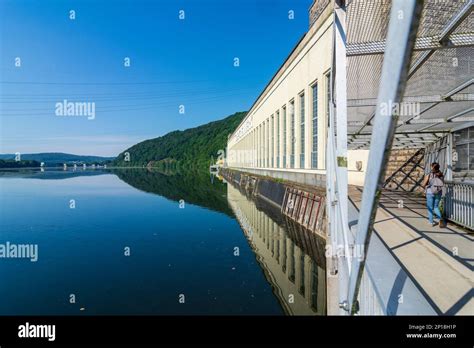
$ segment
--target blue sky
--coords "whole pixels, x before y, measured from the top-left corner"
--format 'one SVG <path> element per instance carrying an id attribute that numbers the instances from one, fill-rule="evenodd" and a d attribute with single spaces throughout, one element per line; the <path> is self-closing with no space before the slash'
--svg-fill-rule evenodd
<path id="1" fill-rule="evenodd" d="M 159 136 L 176 129 L 185 129 L 225 117 L 237 111 L 248 110 L 261 91 L 308 28 L 308 9 L 312 0 L 80 0 L 0 0 L 0 153 L 62 152 L 113 156 L 139 141 Z M 64 101 L 96 103 L 96 119 L 90 120 L 85 117 L 59 117 L 55 115 L 55 104 Z M 124 57 L 130 57 L 131 67 L 124 67 Z M 76 20 L 69 19 L 70 9 L 75 11 Z M 179 10 L 184 10 L 185 20 L 179 20 Z M 21 58 L 21 67 L 14 66 L 16 57 Z M 240 67 L 234 67 L 234 57 L 239 57 Z M 185 114 L 179 114 L 179 105 L 185 105 Z M 290 20 L 287 13 L 294 10 L 295 18 Z"/>

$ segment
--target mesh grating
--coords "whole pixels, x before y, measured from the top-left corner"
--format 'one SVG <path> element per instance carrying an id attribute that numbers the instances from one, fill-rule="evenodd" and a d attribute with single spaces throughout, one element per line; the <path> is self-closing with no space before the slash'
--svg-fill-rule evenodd
<path id="1" fill-rule="evenodd" d="M 402 124 L 397 124 L 394 147 L 402 147 L 425 146 L 434 141 L 445 132 L 463 123 L 474 121 L 474 113 L 468 112 L 474 105 L 474 88 L 472 81 L 474 74 L 474 54 L 473 12 L 461 18 L 463 10 L 467 8 L 468 0 L 455 0 L 449 1 L 427 0 L 424 4 L 414 53 L 411 62 L 411 67 L 415 66 L 415 62 L 427 55 L 428 59 L 416 69 L 407 82 L 403 101 L 418 104 L 421 114 L 415 121 L 412 114 L 402 115 L 399 119 Z M 347 8 L 347 75 L 349 148 L 365 148 L 369 145 L 372 126 L 369 122 L 374 114 L 383 63 L 383 53 L 389 20 L 391 0 L 351 0 Z M 442 46 L 439 39 L 446 29 L 453 27 L 446 48 L 437 49 Z M 446 122 L 448 117 L 464 112 L 463 116 Z M 464 88 L 457 90 L 450 99 L 445 97 L 464 83 Z M 417 137 L 419 131 L 423 131 L 422 137 Z"/>

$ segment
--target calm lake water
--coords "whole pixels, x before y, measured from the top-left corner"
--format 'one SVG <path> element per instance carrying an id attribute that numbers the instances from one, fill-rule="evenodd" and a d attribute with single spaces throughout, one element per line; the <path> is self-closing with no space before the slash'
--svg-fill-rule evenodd
<path id="1" fill-rule="evenodd" d="M 166 175 L 145 170 L 131 170 L 55 171 L 0 171 L 0 244 L 34 244 L 39 248 L 36 263 L 26 258 L 0 258 L 0 315 L 64 314 L 69 315 L 122 314 L 167 315 L 222 314 L 226 315 L 259 314 L 267 315 L 300 314 L 306 315 L 325 314 L 326 310 L 324 243 L 320 238 L 284 220 L 277 209 L 247 196 L 239 189 L 207 174 Z"/>

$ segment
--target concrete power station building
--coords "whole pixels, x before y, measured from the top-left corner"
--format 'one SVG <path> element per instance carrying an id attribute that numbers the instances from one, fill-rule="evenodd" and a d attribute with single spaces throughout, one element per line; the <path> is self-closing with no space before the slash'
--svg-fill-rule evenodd
<path id="1" fill-rule="evenodd" d="M 330 75 L 332 56 L 333 32 L 333 10 L 329 0 L 314 1 L 310 11 L 310 28 L 297 44 L 252 106 L 246 117 L 229 138 L 227 148 L 227 166 L 247 172 L 309 184 L 320 184 L 324 181 L 326 145 L 329 110 Z M 362 184 L 363 180 L 362 172 L 365 166 L 356 168 L 355 162 L 366 162 L 367 150 L 349 151 L 349 183 Z"/>
<path id="2" fill-rule="evenodd" d="M 474 228 L 474 65 L 473 1 L 401 0 L 314 0 L 309 10 L 309 28 L 253 104 L 247 115 L 228 139 L 225 167 L 222 171 L 228 183 L 239 186 L 249 199 L 260 199 L 273 205 L 286 219 L 305 227 L 307 237 L 314 232 L 324 238 L 326 253 L 327 314 L 363 314 L 472 314 L 474 306 L 472 295 L 472 232 Z M 444 175 L 442 199 L 443 220 L 450 222 L 448 227 L 428 221 L 423 181 L 432 163 L 438 163 Z M 305 273 L 296 282 L 308 285 L 312 276 Z M 293 286 L 285 281 L 279 281 L 282 294 Z M 316 299 L 301 296 L 300 303 L 317 303 Z M 299 261 L 301 269 L 318 269 Z M 300 237 L 301 245 L 311 246 L 312 242 Z M 403 304 L 395 298 L 403 293 Z M 427 269 L 437 270 L 428 276 Z"/>

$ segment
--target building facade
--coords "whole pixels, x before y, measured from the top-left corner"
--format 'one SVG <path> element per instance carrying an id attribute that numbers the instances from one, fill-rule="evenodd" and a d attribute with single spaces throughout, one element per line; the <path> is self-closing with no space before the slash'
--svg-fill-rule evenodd
<path id="1" fill-rule="evenodd" d="M 264 168 L 266 176 L 272 172 L 300 172 L 324 174 L 326 135 L 328 122 L 331 60 L 332 59 L 333 21 L 331 1 L 315 1 L 310 9 L 311 17 L 309 30 L 301 39 L 253 105 L 244 120 L 229 138 L 227 148 L 227 166 L 233 168 L 246 169 L 257 173 Z"/>

